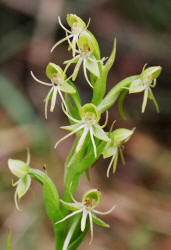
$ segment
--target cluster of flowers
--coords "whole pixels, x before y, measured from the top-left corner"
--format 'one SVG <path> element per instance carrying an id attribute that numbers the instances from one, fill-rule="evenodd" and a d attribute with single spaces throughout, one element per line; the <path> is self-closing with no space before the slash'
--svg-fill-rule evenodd
<path id="1" fill-rule="evenodd" d="M 77 117 L 73 116 L 70 111 L 65 96 L 62 94 L 74 96 L 77 92 L 77 87 L 71 82 L 76 80 L 81 65 L 83 65 L 83 70 L 85 78 L 90 87 L 93 88 L 94 79 L 99 78 L 103 70 L 105 58 L 100 58 L 100 54 L 98 44 L 92 33 L 88 30 L 89 22 L 87 26 L 80 17 L 70 14 L 67 17 L 67 22 L 71 30 L 66 29 L 61 22 L 60 18 L 58 18 L 60 26 L 66 31 L 66 37 L 55 44 L 52 49 L 51 52 L 60 44 L 65 41 L 68 41 L 69 48 L 72 52 L 72 59 L 63 62 L 66 64 L 64 69 L 53 63 L 49 63 L 46 68 L 46 75 L 50 80 L 50 82 L 44 82 L 40 80 L 31 72 L 31 74 L 35 81 L 51 88 L 50 89 L 45 99 L 45 117 L 47 120 L 48 106 L 49 101 L 51 101 L 50 110 L 53 113 L 56 102 L 57 95 L 59 94 L 62 104 L 63 111 L 68 118 L 71 124 L 62 128 L 71 132 L 63 137 L 55 144 L 55 148 L 65 139 L 74 134 L 79 134 L 79 139 L 75 150 L 75 154 L 79 153 L 88 138 L 92 145 L 94 154 L 94 158 L 97 158 L 97 144 L 100 140 L 106 144 L 102 153 L 104 158 L 112 157 L 107 170 L 107 178 L 108 176 L 113 164 L 113 173 L 115 173 L 119 154 L 123 163 L 124 163 L 123 150 L 123 146 L 130 138 L 134 134 L 134 129 L 131 130 L 123 128 L 112 130 L 105 132 L 104 129 L 108 121 L 108 111 L 106 114 L 106 120 L 104 124 L 100 126 L 101 113 L 96 105 L 92 103 L 90 103 L 80 106 L 79 112 Z M 85 230 L 87 218 L 89 218 L 91 232 L 91 236 L 93 236 L 93 222 L 102 226 L 109 227 L 106 223 L 97 218 L 95 214 L 106 214 L 115 208 L 103 213 L 96 210 L 96 208 L 99 204 L 101 199 L 101 194 L 97 189 L 88 191 L 83 197 L 82 202 L 77 202 L 71 194 L 73 202 L 68 202 L 61 200 L 62 205 L 73 212 L 55 223 L 59 223 L 64 221 L 73 215 L 82 213 L 81 224 L 81 231 Z M 158 112 L 158 106 L 151 89 L 156 85 L 156 79 L 159 75 L 162 67 L 156 66 L 155 67 L 143 68 L 142 72 L 137 79 L 133 80 L 129 87 L 125 87 L 130 93 L 144 92 L 142 111 L 144 113 L 147 102 L 149 97 L 154 103 Z M 26 162 L 10 159 L 8 163 L 12 173 L 20 179 L 13 185 L 17 185 L 15 196 L 15 204 L 18 209 L 18 200 L 26 193 L 30 186 L 31 180 L 29 173 L 30 156 L 28 152 L 28 158 Z M 67 77 L 67 71 L 71 64 L 75 64 L 75 68 L 71 76 Z M 88 71 L 90 74 L 90 80 L 88 76 Z"/>

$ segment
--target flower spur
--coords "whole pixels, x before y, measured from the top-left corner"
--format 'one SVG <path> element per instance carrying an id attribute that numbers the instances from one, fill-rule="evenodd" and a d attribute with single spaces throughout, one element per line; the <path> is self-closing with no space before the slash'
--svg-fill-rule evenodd
<path id="1" fill-rule="evenodd" d="M 75 124 L 61 127 L 62 128 L 70 131 L 72 132 L 68 134 L 62 138 L 55 144 L 55 149 L 59 144 L 59 143 L 66 139 L 67 138 L 81 130 L 82 130 L 82 133 L 76 147 L 76 153 L 80 151 L 88 134 L 90 135 L 90 137 L 93 147 L 94 152 L 94 156 L 97 157 L 96 143 L 95 142 L 94 137 L 95 137 L 103 141 L 108 142 L 109 140 L 108 136 L 106 134 L 103 130 L 103 129 L 106 125 L 108 120 L 108 114 L 107 112 L 105 124 L 101 126 L 98 123 L 100 119 L 100 114 L 96 106 L 90 103 L 83 106 L 82 106 L 80 110 L 80 114 L 81 120 L 78 120 L 69 115 L 63 107 L 63 110 L 67 117 L 72 120 Z"/>
<path id="2" fill-rule="evenodd" d="M 70 48 L 72 49 L 73 57 L 75 57 L 76 49 L 77 42 L 79 37 L 83 32 L 85 35 L 90 22 L 90 18 L 87 25 L 85 23 L 81 18 L 76 15 L 70 14 L 68 14 L 66 20 L 67 18 L 67 22 L 71 29 L 72 30 L 68 30 L 62 23 L 60 17 L 58 17 L 58 21 L 60 26 L 64 29 L 66 33 L 66 37 L 60 40 L 52 47 L 51 52 L 60 44 L 66 41 L 68 41 Z M 72 39 L 72 41 L 69 40 Z"/>
<path id="3" fill-rule="evenodd" d="M 31 70 L 31 74 L 34 80 L 41 84 L 45 85 L 46 86 L 50 86 L 51 88 L 46 98 L 45 99 L 45 117 L 47 120 L 47 115 L 48 103 L 51 98 L 51 101 L 50 112 L 53 112 L 56 102 L 57 95 L 59 92 L 60 99 L 61 97 L 62 102 L 65 106 L 66 110 L 67 109 L 67 105 L 66 104 L 63 96 L 61 92 L 72 94 L 76 93 L 75 92 L 75 90 L 67 81 L 72 77 L 70 77 L 66 79 L 65 70 L 64 71 L 57 65 L 53 63 L 49 63 L 46 68 L 46 73 L 47 77 L 51 80 L 51 83 L 44 82 L 35 77 L 35 76 Z"/>
<path id="4" fill-rule="evenodd" d="M 107 227 L 111 227 L 95 215 L 106 215 L 110 213 L 114 210 L 116 206 L 114 206 L 109 210 L 105 212 L 103 212 L 96 210 L 96 207 L 100 204 L 101 200 L 101 192 L 96 189 L 91 189 L 93 190 L 90 190 L 83 195 L 82 202 L 80 202 L 76 201 L 72 195 L 73 194 L 70 194 L 73 202 L 68 202 L 61 200 L 60 200 L 63 206 L 69 210 L 73 211 L 73 212 L 62 219 L 56 222 L 55 224 L 57 224 L 65 221 L 74 215 L 82 213 L 81 222 L 81 231 L 83 232 L 85 229 L 87 221 L 87 217 L 89 219 L 90 227 L 91 239 L 89 244 L 91 244 L 91 243 L 93 239 L 93 222 L 96 224 L 100 226 Z"/>

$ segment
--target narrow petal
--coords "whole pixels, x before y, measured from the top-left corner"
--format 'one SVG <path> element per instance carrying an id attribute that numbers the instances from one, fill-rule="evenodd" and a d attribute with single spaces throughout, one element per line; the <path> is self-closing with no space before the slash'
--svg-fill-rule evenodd
<path id="1" fill-rule="evenodd" d="M 45 99 L 45 119 L 47 119 L 47 113 L 48 105 L 52 91 L 53 91 L 53 87 L 52 87 L 49 92 L 46 98 Z"/>
<path id="2" fill-rule="evenodd" d="M 66 32 L 71 33 L 73 33 L 71 31 L 66 28 L 65 27 L 62 23 L 60 17 L 58 15 L 58 20 L 59 24 Z"/>
<path id="3" fill-rule="evenodd" d="M 114 161 L 115 155 L 113 155 L 107 170 L 107 178 L 109 178 L 110 169 L 111 169 L 113 161 Z"/>
<path id="4" fill-rule="evenodd" d="M 108 122 L 109 114 L 107 110 L 106 112 L 106 116 L 105 123 L 100 127 L 102 128 L 106 127 L 106 126 Z"/>
<path id="5" fill-rule="evenodd" d="M 82 212 L 82 209 L 78 209 L 80 210 L 75 211 L 72 213 L 68 215 L 62 219 L 56 222 L 55 224 L 58 224 L 65 221 L 66 220 L 71 217 L 74 216 L 74 215 L 79 213 Z"/>
<path id="6" fill-rule="evenodd" d="M 142 113 L 144 113 L 147 103 L 148 96 L 148 92 L 149 90 L 147 86 L 144 91 L 143 101 L 142 106 Z"/>
<path id="7" fill-rule="evenodd" d="M 85 229 L 87 217 L 88 213 L 86 209 L 84 207 L 83 210 L 81 222 L 81 231 L 83 232 Z"/>
<path id="8" fill-rule="evenodd" d="M 65 126 L 61 126 L 60 128 L 70 131 L 74 131 L 76 129 L 81 125 L 77 123 L 74 123 L 76 124 Z"/>
<path id="9" fill-rule="evenodd" d="M 69 60 L 64 61 L 64 65 L 65 64 L 71 63 L 69 64 L 74 63 L 79 62 L 76 60 L 80 58 L 80 55 L 77 55 L 77 56 Z"/>
<path id="10" fill-rule="evenodd" d="M 34 75 L 32 71 L 31 72 L 31 76 L 32 76 L 34 80 L 43 85 L 48 86 L 52 86 L 53 84 L 52 83 L 48 83 L 40 80 Z"/>
<path id="11" fill-rule="evenodd" d="M 114 159 L 113 164 L 113 173 L 117 172 L 116 171 L 117 164 L 118 158 L 118 154 L 119 156 L 118 152 L 117 150 L 117 152 Z"/>
<path id="12" fill-rule="evenodd" d="M 155 106 L 157 112 L 159 112 L 159 107 L 155 98 L 153 94 L 151 89 L 149 89 L 148 97 L 152 100 Z"/>
<path id="13" fill-rule="evenodd" d="M 68 202 L 61 200 L 60 201 L 64 207 L 71 211 L 76 211 L 82 208 L 82 203 L 77 203 L 79 202 L 75 203 L 76 202 L 72 203 L 74 202 Z"/>
<path id="14" fill-rule="evenodd" d="M 112 208 L 104 212 L 103 212 L 93 209 L 93 212 L 96 214 L 102 215 L 106 215 L 112 212 L 116 207 L 116 206 L 115 204 Z"/>
<path id="15" fill-rule="evenodd" d="M 79 222 L 79 216 L 72 224 L 72 225 L 69 230 L 66 237 L 64 242 L 63 249 L 61 250 L 67 250 L 71 239 L 76 227 L 78 222 Z"/>
<path id="16" fill-rule="evenodd" d="M 58 91 L 58 87 L 54 87 L 53 90 L 53 92 L 51 102 L 50 112 L 53 112 L 54 110 L 54 109 L 56 102 L 57 95 Z"/>
<path id="17" fill-rule="evenodd" d="M 21 211 L 20 207 L 19 209 L 18 201 L 18 197 L 17 188 L 14 195 L 14 199 L 15 205 L 17 210 Z"/>
<path id="18" fill-rule="evenodd" d="M 70 119 L 76 123 L 82 123 L 82 121 L 80 120 L 78 120 L 74 118 L 70 115 L 68 114 L 66 110 L 65 110 L 63 105 L 62 104 L 62 109 L 66 116 Z"/>
<path id="19" fill-rule="evenodd" d="M 90 245 L 92 243 L 93 239 L 93 221 L 91 212 L 89 212 L 90 228 L 91 238 L 91 239 L 89 243 Z"/>
<path id="20" fill-rule="evenodd" d="M 84 75 L 86 80 L 90 86 L 92 89 L 93 87 L 89 80 L 87 75 L 86 64 L 86 59 L 84 59 L 83 63 L 83 67 Z"/>
<path id="21" fill-rule="evenodd" d="M 82 57 L 81 59 L 80 57 L 75 67 L 74 71 L 72 75 L 72 79 L 74 82 L 78 74 L 80 68 L 83 61 Z"/>
<path id="22" fill-rule="evenodd" d="M 92 143 L 94 151 L 94 153 L 95 159 L 97 157 L 97 153 L 96 146 L 93 135 L 93 130 L 94 129 L 90 128 L 90 136 Z"/>
<path id="23" fill-rule="evenodd" d="M 86 127 L 85 127 L 80 139 L 77 145 L 76 149 L 76 153 L 78 153 L 80 150 L 82 146 L 83 145 L 87 135 L 89 131 L 90 130 Z"/>
<path id="24" fill-rule="evenodd" d="M 60 96 L 66 110 L 68 109 L 64 98 L 63 97 L 62 93 L 61 92 L 59 88 L 58 90 L 59 96 Z"/>
<path id="25" fill-rule="evenodd" d="M 73 131 L 62 138 L 56 143 L 54 147 L 56 148 L 62 141 L 66 139 L 72 135 L 76 133 L 84 127 L 83 125 L 79 127 Z"/>
<path id="26" fill-rule="evenodd" d="M 125 165 L 125 160 L 122 149 L 120 148 L 122 147 L 119 147 L 119 151 L 121 159 L 123 165 Z"/>
<path id="27" fill-rule="evenodd" d="M 78 35 L 74 35 L 72 42 L 72 45 L 73 57 L 75 57 L 76 51 L 76 43 L 78 39 Z"/>
<path id="28" fill-rule="evenodd" d="M 53 51 L 56 47 L 70 38 L 74 36 L 72 35 L 70 35 L 60 40 L 56 43 L 55 44 L 51 49 L 50 51 L 52 54 Z"/>
<path id="29" fill-rule="evenodd" d="M 92 214 L 93 222 L 98 225 L 104 227 L 109 228 L 110 226 L 110 225 L 106 223 L 102 220 L 96 216 L 94 215 L 96 214 Z"/>

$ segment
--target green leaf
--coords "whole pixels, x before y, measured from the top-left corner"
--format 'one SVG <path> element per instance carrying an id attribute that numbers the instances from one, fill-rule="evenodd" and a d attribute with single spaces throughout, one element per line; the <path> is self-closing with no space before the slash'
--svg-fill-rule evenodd
<path id="1" fill-rule="evenodd" d="M 110 140 L 107 135 L 103 130 L 100 125 L 97 124 L 93 126 L 93 132 L 94 136 L 101 140 L 109 142 L 108 141 Z"/>
<path id="2" fill-rule="evenodd" d="M 104 227 L 109 228 L 110 226 L 110 225 L 106 223 L 102 220 L 97 217 L 93 214 L 92 213 L 93 222 L 98 225 Z"/>
<path id="3" fill-rule="evenodd" d="M 53 223 L 57 221 L 57 220 L 61 218 L 61 213 L 59 207 L 59 196 L 56 188 L 54 184 L 50 178 L 46 175 L 44 175 L 43 186 L 43 192 L 44 200 L 45 204 L 46 212 L 48 216 L 52 222 Z"/>
<path id="4" fill-rule="evenodd" d="M 102 71 L 99 78 L 97 78 L 96 82 L 95 82 L 93 90 L 93 94 L 92 103 L 96 105 L 98 105 L 101 101 L 105 94 L 106 90 L 106 84 L 108 73 L 111 68 L 113 64 L 115 59 L 116 49 L 116 39 L 114 39 L 113 49 L 111 54 L 105 65 L 102 67 Z"/>

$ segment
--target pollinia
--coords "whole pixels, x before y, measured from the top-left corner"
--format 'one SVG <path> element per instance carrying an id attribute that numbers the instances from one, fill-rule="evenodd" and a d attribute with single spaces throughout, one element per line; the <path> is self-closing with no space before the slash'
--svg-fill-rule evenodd
<path id="1" fill-rule="evenodd" d="M 139 74 L 127 77 L 114 85 L 110 91 L 106 94 L 106 85 L 108 73 L 115 61 L 116 49 L 116 39 L 114 39 L 113 48 L 111 54 L 108 58 L 101 58 L 99 46 L 97 41 L 94 36 L 89 30 L 89 21 L 87 25 L 78 15 L 68 14 L 66 20 L 67 20 L 68 28 L 63 25 L 60 18 L 58 18 L 59 24 L 65 31 L 66 37 L 56 43 L 51 50 L 52 53 L 58 45 L 64 42 L 68 43 L 68 49 L 71 53 L 72 58 L 64 62 L 63 68 L 51 62 L 47 65 L 45 73 L 49 81 L 45 82 L 37 78 L 33 72 L 30 73 L 35 81 L 48 87 L 49 89 L 44 100 L 45 108 L 45 117 L 47 120 L 48 111 L 53 112 L 56 104 L 56 98 L 60 97 L 61 103 L 61 107 L 68 120 L 68 125 L 61 128 L 70 131 L 53 146 L 56 147 L 71 135 L 75 134 L 75 140 L 65 163 L 65 173 L 64 180 L 65 188 L 63 197 L 60 199 L 56 186 L 46 172 L 31 168 L 29 150 L 26 162 L 18 160 L 9 159 L 8 163 L 10 170 L 18 179 L 12 186 L 16 186 L 15 197 L 15 203 L 18 210 L 19 208 L 19 201 L 26 193 L 30 187 L 32 178 L 36 180 L 42 185 L 44 201 L 47 214 L 52 223 L 54 229 L 55 237 L 56 250 L 72 250 L 77 249 L 89 230 L 90 232 L 90 244 L 93 239 L 93 228 L 94 224 L 108 228 L 108 224 L 98 217 L 103 216 L 114 211 L 115 205 L 107 211 L 99 211 L 97 208 L 101 201 L 101 192 L 95 187 L 91 190 L 86 191 L 81 200 L 77 201 L 74 197 L 74 193 L 77 188 L 83 173 L 87 174 L 89 169 L 101 156 L 105 159 L 110 157 L 110 162 L 106 170 L 107 177 L 116 171 L 117 163 L 120 158 L 123 164 L 125 164 L 123 152 L 123 148 L 126 143 L 134 133 L 135 128 L 131 129 L 124 128 L 114 129 L 112 125 L 108 132 L 106 128 L 108 121 L 108 109 L 119 100 L 119 108 L 121 115 L 125 118 L 123 110 L 123 102 L 126 94 L 138 93 L 143 92 L 142 113 L 145 111 L 148 99 L 152 100 L 157 111 L 159 111 L 157 103 L 152 91 L 156 84 L 156 80 L 162 71 L 160 66 L 143 67 L 142 72 Z M 83 104 L 77 88 L 77 83 L 75 82 L 80 71 L 83 71 L 87 85 L 92 91 L 92 98 L 89 103 Z M 101 125 L 101 115 L 106 111 L 106 121 Z M 68 75 L 68 69 L 74 64 L 72 75 Z"/>

